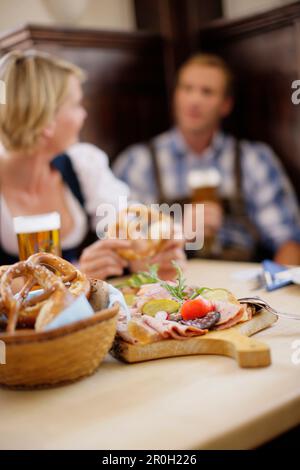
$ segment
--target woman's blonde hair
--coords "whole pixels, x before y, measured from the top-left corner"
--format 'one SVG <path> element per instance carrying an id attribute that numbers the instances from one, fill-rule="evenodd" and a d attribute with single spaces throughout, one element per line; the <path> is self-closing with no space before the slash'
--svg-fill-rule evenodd
<path id="1" fill-rule="evenodd" d="M 13 51 L 5 55 L 0 62 L 0 79 L 5 83 L 5 104 L 0 104 L 0 140 L 7 151 L 29 151 L 35 149 L 43 129 L 52 121 L 67 95 L 69 77 L 74 74 L 82 82 L 85 77 L 84 72 L 78 67 L 73 64 L 40 51 L 30 50 L 26 51 Z"/>

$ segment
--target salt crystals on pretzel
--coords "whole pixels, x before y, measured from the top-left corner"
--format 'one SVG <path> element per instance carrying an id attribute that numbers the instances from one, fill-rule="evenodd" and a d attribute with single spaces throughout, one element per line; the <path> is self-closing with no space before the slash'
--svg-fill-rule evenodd
<path id="1" fill-rule="evenodd" d="M 62 279 L 64 283 L 69 283 L 69 289 L 72 294 L 76 296 L 80 295 L 83 293 L 88 297 L 90 290 L 90 283 L 85 275 L 77 269 L 69 262 L 61 258 L 50 253 L 38 253 L 29 257 L 28 261 L 35 265 L 43 265 L 52 268 L 57 274 L 61 275 Z"/>

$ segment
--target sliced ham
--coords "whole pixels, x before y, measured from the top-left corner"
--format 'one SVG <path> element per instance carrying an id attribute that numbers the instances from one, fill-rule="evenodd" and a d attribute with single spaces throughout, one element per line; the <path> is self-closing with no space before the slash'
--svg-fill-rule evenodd
<path id="1" fill-rule="evenodd" d="M 128 328 L 128 322 L 127 317 L 124 312 L 120 308 L 117 324 L 117 334 L 124 340 L 129 343 L 133 344 L 137 343 L 137 340 L 129 333 Z"/>
<path id="2" fill-rule="evenodd" d="M 214 301 L 214 307 L 216 311 L 220 313 L 220 319 L 217 324 L 218 325 L 224 324 L 228 322 L 237 316 L 242 308 L 242 304 L 235 304 L 224 301 Z"/>
<path id="3" fill-rule="evenodd" d="M 149 343 L 156 342 L 162 339 L 161 335 L 154 329 L 145 322 L 142 316 L 134 316 L 126 326 L 126 328 L 122 325 L 118 323 L 117 331 L 118 335 L 124 340 L 129 343 L 134 344 L 140 343 L 145 344 Z"/>
<path id="4" fill-rule="evenodd" d="M 138 297 L 148 297 L 157 299 L 170 298 L 171 298 L 171 296 L 170 292 L 158 283 L 154 283 L 142 285 L 137 294 Z M 172 285 L 171 281 L 169 284 Z"/>
<path id="5" fill-rule="evenodd" d="M 205 334 L 209 330 L 203 330 L 199 328 L 192 326 L 187 325 L 183 325 L 177 322 L 168 320 L 161 320 L 147 315 L 143 315 L 142 319 L 145 324 L 149 326 L 156 331 L 160 335 L 161 339 L 166 339 L 170 338 L 177 339 L 186 339 L 195 336 L 199 336 Z"/>
<path id="6" fill-rule="evenodd" d="M 128 329 L 128 325 L 123 324 L 119 323 L 117 329 L 117 335 L 123 339 L 125 341 L 131 344 L 137 344 L 138 342 L 138 340 L 129 333 Z"/>
<path id="7" fill-rule="evenodd" d="M 223 323 L 222 324 L 218 323 L 215 329 L 218 330 L 226 329 L 231 327 L 239 323 L 241 323 L 250 320 L 252 317 L 252 310 L 250 306 L 250 308 L 245 304 L 240 306 L 240 309 L 238 313 L 233 317 L 229 318 L 227 322 Z"/>
<path id="8" fill-rule="evenodd" d="M 165 311 L 159 311 L 155 314 L 155 318 L 161 320 L 167 320 L 168 318 L 168 313 Z"/>
<path id="9" fill-rule="evenodd" d="M 117 331 L 118 335 L 125 341 L 132 344 L 142 343 L 146 344 L 147 343 L 159 341 L 165 339 L 171 339 L 184 340 L 196 336 L 200 336 L 206 334 L 208 330 L 203 330 L 193 326 L 183 325 L 174 321 L 164 320 L 146 315 L 139 316 L 137 315 L 132 317 L 131 321 L 128 324 L 118 321 Z"/>

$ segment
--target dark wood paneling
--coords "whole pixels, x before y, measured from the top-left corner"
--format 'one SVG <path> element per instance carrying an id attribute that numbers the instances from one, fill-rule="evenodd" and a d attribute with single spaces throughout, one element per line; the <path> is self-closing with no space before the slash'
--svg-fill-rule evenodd
<path id="1" fill-rule="evenodd" d="M 135 0 L 136 23 L 139 29 L 155 32 L 160 34 L 164 41 L 164 56 L 166 81 L 170 106 L 169 111 L 171 116 L 171 107 L 173 87 L 177 68 L 197 47 L 197 33 L 199 29 L 214 19 L 222 16 L 222 11 L 221 0 L 179 0 Z"/>
<path id="2" fill-rule="evenodd" d="M 283 7 L 273 9 L 263 13 L 243 17 L 235 20 L 217 19 L 213 21 L 208 25 L 202 27 L 201 30 L 200 36 L 205 37 L 205 40 L 214 43 L 221 41 L 233 40 L 237 40 L 248 35 L 255 35 L 286 26 L 299 19 L 299 0 Z"/>
<path id="3" fill-rule="evenodd" d="M 122 33 L 77 29 L 54 28 L 29 25 L 1 36 L 0 41 L 0 53 L 16 48 L 24 49 L 33 47 L 51 52 L 75 63 L 87 71 L 88 79 L 85 85 L 85 102 L 89 115 L 82 133 L 82 140 L 94 143 L 103 149 L 113 158 L 125 147 L 134 142 L 145 140 L 166 128 L 168 126 L 162 41 L 159 36 L 148 33 Z"/>
<path id="4" fill-rule="evenodd" d="M 202 30 L 199 36 L 199 42 L 202 50 L 215 52 L 223 56 L 233 68 L 237 79 L 236 105 L 235 110 L 230 120 L 226 123 L 226 127 L 241 137 L 264 141 L 270 144 L 281 158 L 300 197 L 300 106 L 295 106 L 291 100 L 292 91 L 291 86 L 293 80 L 299 79 L 299 51 L 300 37 L 298 25 L 300 20 L 300 3 L 299 2 L 266 13 L 235 21 L 227 22 L 221 21 L 215 22 L 208 28 Z"/>
<path id="5" fill-rule="evenodd" d="M 184 30 L 186 35 L 191 35 L 199 30 L 199 28 L 216 18 L 222 17 L 222 0 L 157 0 L 134 0 L 136 18 L 136 22 L 138 29 L 164 34 L 164 24 L 166 20 L 172 23 L 177 23 L 177 28 Z"/>

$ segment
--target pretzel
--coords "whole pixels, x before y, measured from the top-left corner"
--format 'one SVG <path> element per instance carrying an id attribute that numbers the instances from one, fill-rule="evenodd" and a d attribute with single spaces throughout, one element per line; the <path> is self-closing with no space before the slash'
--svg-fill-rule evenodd
<path id="1" fill-rule="evenodd" d="M 37 284 L 44 290 L 42 305 L 35 322 L 35 329 L 38 331 L 44 328 L 51 321 L 74 300 L 74 296 L 68 290 L 61 279 L 44 266 L 34 264 L 28 261 L 23 261 L 13 265 L 6 270 L 2 276 L 1 280 L 0 291 L 3 303 L 6 310 L 7 318 L 7 332 L 12 334 L 15 330 L 19 314 L 23 306 L 24 296 L 32 283 Z M 27 278 L 26 287 L 21 290 L 17 296 L 14 295 L 11 286 L 13 279 L 21 276 Z"/>
<path id="2" fill-rule="evenodd" d="M 24 299 L 21 307 L 18 314 L 17 324 L 17 328 L 34 328 L 35 326 L 36 320 L 39 314 L 41 309 L 50 295 L 54 292 L 50 289 L 47 291 L 43 291 L 42 293 L 35 295 L 28 299 Z M 36 282 L 33 283 L 36 284 Z"/>
<path id="3" fill-rule="evenodd" d="M 19 312 L 17 322 L 17 326 L 22 328 L 26 327 L 33 328 L 35 323 L 36 319 L 41 307 L 41 303 L 38 303 L 32 307 L 24 309 L 24 301 Z M 18 295 L 21 300 L 25 299 L 32 288 L 36 283 L 31 275 L 30 275 L 22 288 L 18 294 Z M 2 318 L 1 325 L 3 330 L 4 322 L 6 317 L 5 327 L 7 326 L 7 320 L 6 316 L 4 315 L 6 310 L 0 294 L 0 315 L 2 312 Z M 0 267 L 0 283 L 3 274 L 12 266 L 10 265 L 4 265 Z M 35 303 L 38 301 L 36 299 Z"/>
<path id="4" fill-rule="evenodd" d="M 27 262 L 31 263 L 36 266 L 41 265 L 48 267 L 55 271 L 55 273 L 61 274 L 61 278 L 64 283 L 70 283 L 69 290 L 73 295 L 78 296 L 84 293 L 88 298 L 90 291 L 90 283 L 87 278 L 85 274 L 82 273 L 71 264 L 67 261 L 61 258 L 50 253 L 38 253 L 33 255 L 28 258 Z"/>
<path id="5" fill-rule="evenodd" d="M 172 221 L 171 218 L 151 207 L 137 204 L 128 207 L 119 212 L 117 221 L 109 226 L 107 234 L 109 239 L 118 238 L 132 240 L 132 248 L 128 249 L 121 249 L 117 250 L 120 256 L 128 260 L 136 260 L 153 256 L 161 249 L 167 238 L 169 238 L 169 234 Z"/>
<path id="6" fill-rule="evenodd" d="M 10 266 L 11 265 L 4 265 L 0 266 L 0 281 L 2 276 L 4 273 L 5 273 Z"/>
<path id="7" fill-rule="evenodd" d="M 0 282 L 1 280 L 1 279 L 3 275 L 7 270 L 10 266 L 8 265 L 3 265 L 1 266 L 0 267 Z M 0 294 L 0 314 L 1 314 L 4 308 L 4 304 L 2 300 L 1 293 Z"/>
<path id="8" fill-rule="evenodd" d="M 5 313 L 4 311 L 5 307 L 3 302 L 2 300 L 1 291 L 0 293 L 0 331 L 2 330 L 6 327 L 6 323 L 4 313 Z M 1 279 L 4 273 L 8 268 L 10 266 L 2 265 L 4 266 L 0 266 L 0 281 L 1 283 Z"/>

